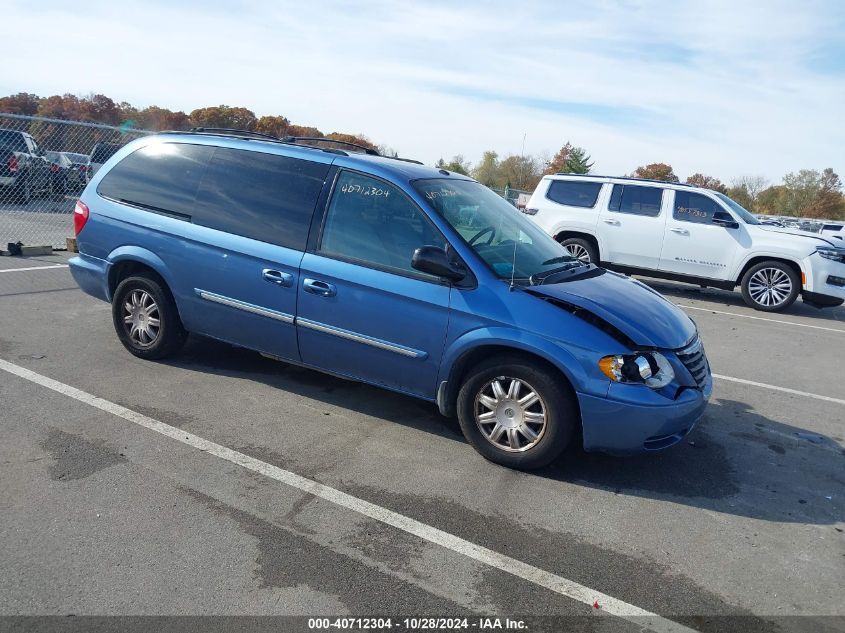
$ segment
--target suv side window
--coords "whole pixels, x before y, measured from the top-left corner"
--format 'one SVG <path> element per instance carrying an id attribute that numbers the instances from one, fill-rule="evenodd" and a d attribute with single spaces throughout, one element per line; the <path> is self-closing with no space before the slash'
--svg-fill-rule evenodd
<path id="1" fill-rule="evenodd" d="M 150 210 L 190 220 L 194 212 L 195 197 L 203 174 L 214 148 L 209 146 L 172 143 L 161 143 L 146 146 L 127 156 L 105 175 L 97 189 L 98 194 L 104 197 L 134 205 Z"/>
<path id="2" fill-rule="evenodd" d="M 561 180 L 553 180 L 550 185 L 545 197 L 554 202 L 564 205 L 587 208 L 594 208 L 603 183 L 599 182 L 571 181 Z"/>
<path id="3" fill-rule="evenodd" d="M 421 246 L 437 246 L 445 249 L 445 241 L 423 213 L 403 192 L 386 182 L 354 172 L 343 171 L 338 177 L 326 216 L 319 249 L 321 253 L 363 264 L 426 276 L 410 267 L 414 251 Z"/>
<path id="4" fill-rule="evenodd" d="M 654 217 L 660 216 L 663 188 L 653 187 L 623 184 L 615 184 L 612 191 L 608 210 L 619 212 Z"/>
<path id="5" fill-rule="evenodd" d="M 285 247 L 304 251 L 312 215 L 330 165 L 267 153 L 219 147 L 214 150 L 197 196 L 192 220 L 196 224 Z"/>
<path id="6" fill-rule="evenodd" d="M 733 219 L 730 215 L 725 212 L 719 203 L 708 197 L 694 192 L 686 191 L 676 190 L 673 214 L 675 220 L 697 223 L 710 224 L 714 217 L 729 220 Z"/>

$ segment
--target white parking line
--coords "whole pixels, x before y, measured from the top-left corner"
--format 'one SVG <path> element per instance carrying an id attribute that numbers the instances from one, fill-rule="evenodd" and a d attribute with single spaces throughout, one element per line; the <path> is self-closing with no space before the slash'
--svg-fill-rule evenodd
<path id="1" fill-rule="evenodd" d="M 764 383 L 738 378 L 716 374 L 713 374 L 713 377 L 718 379 L 782 392 L 805 397 L 831 402 L 838 404 L 845 405 L 845 400 L 811 393 Z"/>
<path id="2" fill-rule="evenodd" d="M 563 577 L 476 544 L 411 518 L 236 451 L 65 384 L 4 360 L 0 358 L 0 369 L 19 377 L 158 433 L 184 444 L 280 482 L 314 496 L 386 524 L 479 562 L 523 579 L 534 584 L 592 607 L 596 601 L 599 606 L 598 614 L 610 614 L 630 621 L 640 627 L 661 633 L 695 633 L 692 629 Z"/>
<path id="3" fill-rule="evenodd" d="M 66 264 L 58 264 L 54 265 L 33 267 L 13 268 L 0 270 L 0 273 L 18 272 L 22 272 L 40 270 L 56 269 L 63 268 L 67 268 L 70 266 Z"/>
<path id="4" fill-rule="evenodd" d="M 681 308 L 704 311 L 719 314 L 764 321 L 801 327 L 823 330 L 845 334 L 845 329 L 840 329 L 814 325 L 798 323 L 787 321 L 756 316 L 716 310 L 710 308 L 706 308 L 681 304 L 676 304 Z"/>

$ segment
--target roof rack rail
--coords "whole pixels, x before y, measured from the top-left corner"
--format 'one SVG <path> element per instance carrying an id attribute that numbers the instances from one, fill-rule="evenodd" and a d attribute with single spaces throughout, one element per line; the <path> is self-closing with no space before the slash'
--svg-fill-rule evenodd
<path id="1" fill-rule="evenodd" d="M 380 156 L 378 151 L 360 144 L 346 141 L 337 140 L 325 137 L 309 137 L 287 136 L 280 139 L 285 142 L 296 143 L 305 141 L 316 142 L 326 142 L 356 148 L 370 155 Z"/>
<path id="2" fill-rule="evenodd" d="M 189 131 L 195 133 L 200 133 L 219 134 L 243 136 L 247 136 L 276 141 L 282 140 L 277 137 L 271 135 L 253 131 L 233 128 L 200 127 L 194 127 Z"/>
<path id="3" fill-rule="evenodd" d="M 591 178 L 610 178 L 626 180 L 633 180 L 643 182 L 649 182 L 667 185 L 673 185 L 694 188 L 701 188 L 697 185 L 688 183 L 676 182 L 653 179 L 641 178 L 633 176 L 614 176 L 594 174 L 581 174 L 566 172 L 557 172 L 552 175 L 560 175 L 580 177 Z"/>

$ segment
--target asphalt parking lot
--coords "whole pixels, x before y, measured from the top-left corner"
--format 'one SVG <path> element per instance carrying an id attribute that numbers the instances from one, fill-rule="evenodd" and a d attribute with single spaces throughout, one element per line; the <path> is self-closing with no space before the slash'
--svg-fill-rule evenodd
<path id="1" fill-rule="evenodd" d="M 581 616 L 565 625 L 593 630 L 670 630 L 673 621 L 696 630 L 845 630 L 845 380 L 845 307 L 819 311 L 799 302 L 783 315 L 754 312 L 736 294 L 663 282 L 648 282 L 685 309 L 698 325 L 715 375 L 714 397 L 702 422 L 682 444 L 662 453 L 633 458 L 573 453 L 541 472 L 517 473 L 488 463 L 466 444 L 455 421 L 440 417 L 434 405 L 263 358 L 256 353 L 193 337 L 179 356 L 165 362 L 141 362 L 123 349 L 112 330 L 109 306 L 78 291 L 60 254 L 37 258 L 0 258 L 0 557 L 0 615 L 198 615 Z M 557 619 L 537 616 L 528 630 L 566 630 Z"/>

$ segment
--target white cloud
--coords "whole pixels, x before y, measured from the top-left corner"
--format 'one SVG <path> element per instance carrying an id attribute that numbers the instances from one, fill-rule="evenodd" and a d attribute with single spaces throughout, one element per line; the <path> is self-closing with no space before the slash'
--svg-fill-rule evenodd
<path id="1" fill-rule="evenodd" d="M 359 132 L 427 162 L 459 153 L 475 161 L 484 149 L 519 153 L 525 133 L 527 153 L 553 153 L 568 139 L 589 149 L 600 172 L 621 174 L 649 161 L 671 162 L 682 177 L 699 170 L 727 180 L 739 174 L 760 173 L 777 182 L 784 173 L 804 167 L 845 169 L 845 135 L 842 118 L 845 90 L 845 49 L 840 42 L 845 13 L 839 2 L 696 2 L 660 3 L 634 2 L 481 4 L 453 3 L 247 2 L 221 6 L 198 2 L 88 2 L 65 7 L 7 2 L 0 31 L 3 41 L 21 41 L 21 32 L 40 45 L 6 48 L 0 91 L 100 93 L 141 106 L 152 104 L 183 110 L 222 103 L 247 106 L 258 114 L 279 114 L 326 131 Z M 821 53 L 835 62 L 820 73 L 809 62 Z"/>

